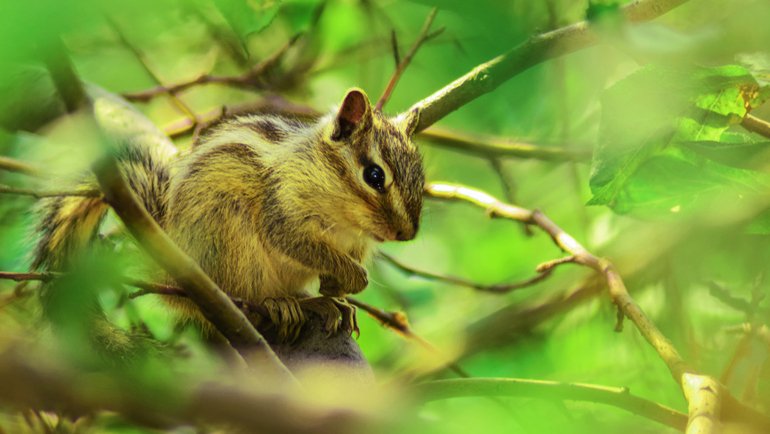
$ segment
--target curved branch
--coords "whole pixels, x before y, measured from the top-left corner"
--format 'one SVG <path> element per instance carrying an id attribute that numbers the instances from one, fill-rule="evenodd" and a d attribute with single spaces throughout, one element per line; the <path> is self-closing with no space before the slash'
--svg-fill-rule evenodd
<path id="1" fill-rule="evenodd" d="M 92 168 L 106 201 L 112 208 L 139 244 L 185 291 L 201 312 L 246 360 L 256 362 L 250 366 L 262 368 L 277 378 L 293 381 L 293 377 L 264 339 L 232 301 L 206 274 L 197 263 L 180 249 L 163 230 L 139 201 L 122 175 L 116 159 L 111 150 L 105 150 L 105 154 Z M 173 146 L 166 137 L 127 103 L 111 94 L 93 90 L 92 116 L 106 140 L 141 140 L 150 146 Z M 133 127 L 126 131 L 125 124 Z"/>
<path id="2" fill-rule="evenodd" d="M 386 87 L 375 106 L 376 111 L 381 111 L 384 106 L 388 101 L 400 78 L 421 46 L 427 41 L 441 33 L 443 28 L 438 31 L 433 33 L 428 33 L 438 11 L 438 9 L 434 7 L 428 14 L 417 38 L 406 55 L 401 59 L 398 53 L 398 47 L 396 42 L 395 31 L 392 35 L 394 50 L 394 55 L 397 60 L 397 66 Z"/>
<path id="3" fill-rule="evenodd" d="M 0 170 L 2 170 L 19 173 L 32 176 L 40 176 L 40 173 L 39 169 L 28 163 L 20 161 L 6 157 L 0 156 Z"/>
<path id="4" fill-rule="evenodd" d="M 274 53 L 255 65 L 244 74 L 235 76 L 216 76 L 208 74 L 201 75 L 194 79 L 166 86 L 161 84 L 149 90 L 127 93 L 122 96 L 131 101 L 143 102 L 147 102 L 160 95 L 168 94 L 173 96 L 190 88 L 195 86 L 207 84 L 222 84 L 242 88 L 263 89 L 268 87 L 266 77 L 283 59 L 290 48 L 294 46 L 302 34 L 298 34 L 293 37 L 285 44 Z"/>
<path id="5" fill-rule="evenodd" d="M 416 386 L 420 398 L 427 401 L 450 398 L 476 396 L 509 396 L 593 402 L 613 406 L 682 431 L 687 424 L 687 415 L 668 407 L 631 394 L 627 388 L 608 387 L 595 385 L 524 379 L 502 378 L 474 378 L 472 379 L 454 379 L 425 382 Z"/>
<path id="6" fill-rule="evenodd" d="M 136 375 L 122 378 L 108 375 L 84 375 L 68 367 L 57 365 L 49 358 L 27 354 L 11 349 L 0 354 L 0 402 L 5 406 L 21 409 L 30 408 L 61 411 L 75 416 L 103 411 L 115 412 L 140 425 L 160 429 L 169 429 L 180 426 L 193 426 L 202 423 L 233 427 L 239 431 L 279 434 L 316 434 L 359 433 L 363 425 L 375 422 L 351 408 L 311 406 L 294 398 L 289 394 L 272 393 L 228 385 L 196 381 L 191 378 L 183 378 L 173 383 L 165 382 L 149 384 L 148 378 L 138 380 Z"/>
<path id="7" fill-rule="evenodd" d="M 593 45 L 598 42 L 598 38 L 591 30 L 588 21 L 583 21 L 535 36 L 511 50 L 477 66 L 467 73 L 428 97 L 414 104 L 409 111 L 416 109 L 420 111 L 420 119 L 416 132 L 422 131 L 450 113 L 482 95 L 494 90 L 507 80 L 533 66 L 543 62 Z M 638 22 L 653 19 L 686 2 L 688 0 L 637 0 L 622 8 L 621 12 L 629 22 Z"/>
<path id="8" fill-rule="evenodd" d="M 486 285 L 455 276 L 439 274 L 415 269 L 382 252 L 377 254 L 404 274 L 418 276 L 428 280 L 445 282 L 454 285 L 470 288 L 478 291 L 499 294 L 509 293 L 515 290 L 532 286 L 548 278 L 557 266 L 562 264 L 575 262 L 575 258 L 571 256 L 550 261 L 539 265 L 536 269 L 538 274 L 531 278 L 518 282 L 511 283 Z"/>
<path id="9" fill-rule="evenodd" d="M 692 393 L 690 384 L 686 380 L 685 374 L 710 379 L 697 373 L 680 355 L 672 343 L 645 314 L 628 292 L 620 275 L 609 261 L 595 256 L 541 212 L 537 210 L 533 211 L 503 203 L 485 192 L 458 185 L 435 183 L 426 186 L 426 193 L 435 198 L 467 201 L 485 209 L 489 216 L 506 218 L 539 227 L 551 237 L 556 245 L 576 258 L 575 262 L 593 269 L 603 277 L 609 289 L 609 293 L 619 312 L 619 325 L 624 315 L 629 318 L 667 366 L 672 376 L 688 399 L 692 396 L 700 397 L 699 393 Z M 756 411 L 742 404 L 725 390 L 721 397 L 724 409 L 723 419 L 749 421 L 765 430 L 770 429 L 770 417 Z"/>
<path id="10" fill-rule="evenodd" d="M 588 161 L 591 157 L 591 151 L 575 151 L 563 148 L 547 146 L 541 146 L 494 137 L 478 137 L 463 133 L 454 132 L 440 128 L 432 128 L 420 133 L 417 137 L 424 140 L 429 144 L 436 144 L 442 147 L 468 153 L 482 155 L 489 157 L 509 157 L 538 159 L 548 161 Z"/>
<path id="11" fill-rule="evenodd" d="M 101 191 L 89 189 L 75 190 L 47 191 L 41 191 L 25 188 L 17 188 L 4 185 L 0 185 L 0 194 L 13 194 L 33 197 L 39 199 L 53 197 L 70 196 L 93 197 L 99 197 L 102 195 Z"/>

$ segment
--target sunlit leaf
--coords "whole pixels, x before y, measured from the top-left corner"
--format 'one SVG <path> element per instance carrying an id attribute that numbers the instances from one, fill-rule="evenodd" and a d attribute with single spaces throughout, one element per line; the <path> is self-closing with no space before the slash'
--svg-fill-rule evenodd
<path id="1" fill-rule="evenodd" d="M 281 5 L 281 0 L 214 0 L 215 4 L 233 30 L 239 37 L 244 45 L 246 40 L 249 35 L 260 32 L 268 26 L 273 20 L 277 14 Z"/>
<path id="2" fill-rule="evenodd" d="M 600 133 L 600 142 L 594 154 L 590 184 L 593 196 L 589 203 L 607 205 L 619 212 L 624 212 L 658 203 L 668 203 L 678 191 L 683 197 L 705 187 L 703 183 L 712 183 L 711 188 L 730 185 L 732 178 L 730 168 L 709 164 L 708 169 L 691 153 L 680 154 L 677 161 L 667 161 L 663 156 L 667 150 L 680 144 L 692 146 L 693 142 L 718 142 L 729 127 L 740 122 L 747 112 L 761 103 L 764 97 L 760 87 L 746 69 L 733 65 L 717 68 L 690 68 L 678 69 L 649 66 L 622 80 L 606 91 L 602 99 L 603 115 Z M 695 177 L 670 184 L 678 188 L 660 190 L 668 182 L 655 176 L 675 173 L 674 167 L 680 165 Z M 667 196 L 656 201 L 654 195 L 657 190 Z M 656 157 L 662 157 L 649 164 L 642 173 L 641 168 Z"/>

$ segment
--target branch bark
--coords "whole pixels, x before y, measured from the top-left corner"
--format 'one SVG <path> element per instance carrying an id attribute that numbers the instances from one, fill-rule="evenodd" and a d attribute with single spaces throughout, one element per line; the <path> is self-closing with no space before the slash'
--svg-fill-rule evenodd
<path id="1" fill-rule="evenodd" d="M 631 394 L 627 388 L 608 387 L 595 385 L 524 379 L 504 378 L 475 378 L 471 379 L 456 379 L 431 381 L 417 385 L 417 390 L 421 399 L 427 401 L 459 397 L 478 396 L 509 396 L 593 402 L 613 406 L 682 431 L 687 424 L 687 416 L 673 409 Z"/>
<path id="2" fill-rule="evenodd" d="M 575 257 L 570 257 L 562 258 L 541 264 L 536 269 L 538 274 L 531 278 L 519 282 L 487 285 L 450 275 L 445 275 L 418 270 L 404 264 L 387 254 L 380 252 L 377 254 L 405 274 L 418 276 L 428 280 L 445 282 L 454 285 L 470 288 L 482 292 L 486 292 L 498 294 L 505 294 L 520 289 L 530 287 L 544 280 L 550 276 L 557 266 L 566 263 L 575 262 Z"/>
<path id="3" fill-rule="evenodd" d="M 546 161 L 588 161 L 591 157 L 591 151 L 574 151 L 559 147 L 542 146 L 494 137 L 475 136 L 434 127 L 419 134 L 417 139 L 424 139 L 427 144 L 435 144 L 442 147 L 468 153 L 490 157 L 507 157 L 539 159 Z"/>
<path id="4" fill-rule="evenodd" d="M 741 123 L 742 126 L 749 131 L 756 133 L 765 137 L 770 138 L 770 122 L 761 119 L 749 114 L 747 114 L 743 119 Z"/>
<path id="5" fill-rule="evenodd" d="M 21 173 L 26 175 L 35 176 L 35 177 L 40 176 L 40 170 L 28 163 L 16 160 L 11 158 L 0 156 L 0 170 L 4 170 L 12 172 Z"/>
<path id="6" fill-rule="evenodd" d="M 539 210 L 533 211 L 501 202 L 487 193 L 459 185 L 432 183 L 426 187 L 426 193 L 432 197 L 451 200 L 463 200 L 484 208 L 489 216 L 505 218 L 536 226 L 548 234 L 559 248 L 575 257 L 575 262 L 593 269 L 604 278 L 609 289 L 609 293 L 620 314 L 618 324 L 621 324 L 623 316 L 629 318 L 667 366 L 672 376 L 683 391 L 686 398 L 698 395 L 691 394 L 685 375 L 702 377 L 710 381 L 717 381 L 698 373 L 681 357 L 674 346 L 646 315 L 629 294 L 621 277 L 610 262 L 603 258 L 596 257 L 570 235 L 564 231 Z M 764 429 L 770 429 L 770 418 L 742 404 L 725 391 L 722 400 L 724 407 L 721 417 L 741 421 L 750 420 L 752 424 Z"/>
<path id="7" fill-rule="evenodd" d="M 203 271 L 195 261 L 178 248 L 140 203 L 122 176 L 112 150 L 106 150 L 104 155 L 93 167 L 96 178 L 107 202 L 113 209 L 139 244 L 187 293 L 190 298 L 200 308 L 201 312 L 230 343 L 254 367 L 263 368 L 276 378 L 293 381 L 292 376 L 263 338 L 231 300 Z M 148 146 L 172 146 L 166 137 L 124 101 L 110 94 L 93 90 L 93 115 L 106 141 L 113 140 L 142 140 Z"/>
<path id="8" fill-rule="evenodd" d="M 121 175 L 116 160 L 110 155 L 106 155 L 93 169 L 107 201 L 143 249 L 168 272 L 170 276 L 182 286 L 204 315 L 230 343 L 247 361 L 256 363 L 256 367 L 267 369 L 274 375 L 289 379 L 294 377 L 281 362 L 265 340 L 232 301 L 200 268 L 192 259 L 179 249 L 147 212 L 132 192 Z"/>
<path id="9" fill-rule="evenodd" d="M 321 408 L 293 399 L 291 395 L 246 391 L 242 388 L 209 383 L 191 383 L 190 378 L 175 381 L 173 391 L 158 384 L 135 384 L 136 375 L 121 378 L 104 374 L 85 375 L 64 367 L 50 364 L 50 357 L 21 356 L 20 351 L 4 351 L 0 356 L 0 403 L 20 409 L 31 408 L 62 411 L 76 415 L 89 414 L 100 411 L 113 411 L 143 426 L 165 429 L 181 426 L 193 426 L 204 423 L 233 427 L 243 432 L 309 434 L 361 433 L 364 421 L 373 422 L 363 415 L 347 408 Z"/>
<path id="10" fill-rule="evenodd" d="M 475 99 L 494 90 L 507 80 L 531 67 L 547 60 L 562 56 L 596 44 L 598 40 L 597 36 L 592 32 L 588 21 L 583 21 L 535 36 L 505 53 L 477 66 L 467 73 L 428 97 L 414 104 L 409 111 L 416 109 L 420 111 L 420 118 L 416 133 L 432 125 L 450 113 Z M 620 9 L 622 13 L 629 22 L 646 21 L 657 17 L 686 2 L 688 0 L 637 0 Z"/>
<path id="11" fill-rule="evenodd" d="M 11 194 L 29 196 L 39 199 L 52 197 L 69 196 L 94 197 L 99 197 L 102 195 L 101 191 L 88 189 L 78 190 L 45 191 L 40 191 L 32 189 L 11 187 L 4 185 L 0 185 L 0 194 Z"/>
<path id="12" fill-rule="evenodd" d="M 395 42 L 395 33 L 393 33 L 394 49 L 394 55 L 397 60 L 397 66 L 381 96 L 376 103 L 375 109 L 380 112 L 390 98 L 394 89 L 400 78 L 421 46 L 429 39 L 438 35 L 444 29 L 429 35 L 430 28 L 439 9 L 434 7 L 428 14 L 417 38 L 405 56 L 401 59 L 398 53 L 398 48 Z"/>

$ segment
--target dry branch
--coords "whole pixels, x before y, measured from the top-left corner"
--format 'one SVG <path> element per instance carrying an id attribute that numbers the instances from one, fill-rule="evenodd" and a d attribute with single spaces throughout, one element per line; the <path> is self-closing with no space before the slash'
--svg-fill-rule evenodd
<path id="1" fill-rule="evenodd" d="M 4 185 L 0 185 L 0 194 L 11 194 L 29 196 L 39 199 L 52 197 L 69 196 L 92 197 L 101 197 L 101 191 L 89 189 L 77 190 L 45 191 L 40 191 L 32 189 L 11 187 Z"/>
<path id="2" fill-rule="evenodd" d="M 627 388 L 608 387 L 595 385 L 524 379 L 504 378 L 475 378 L 463 379 L 437 380 L 423 383 L 417 386 L 417 391 L 425 401 L 458 397 L 481 396 L 511 396 L 566 400 L 585 401 L 613 406 L 671 427 L 683 432 L 687 423 L 687 415 L 657 403 L 632 395 Z"/>
<path id="3" fill-rule="evenodd" d="M 141 66 L 150 78 L 158 84 L 162 84 L 160 77 L 153 71 L 144 53 L 129 40 L 116 21 L 109 19 L 110 25 L 122 44 L 134 55 L 139 62 Z M 193 110 L 173 92 L 169 92 L 169 96 L 174 106 L 183 114 L 188 117 L 197 125 L 199 122 L 197 117 Z"/>
<path id="4" fill-rule="evenodd" d="M 770 122 L 761 119 L 749 114 L 747 114 L 743 119 L 741 123 L 742 126 L 749 131 L 756 133 L 765 137 L 770 138 Z"/>
<path id="5" fill-rule="evenodd" d="M 432 128 L 419 134 L 416 139 L 425 139 L 424 143 L 486 157 L 511 157 L 536 159 L 548 161 L 590 161 L 591 152 L 575 151 L 555 146 L 543 146 L 520 142 L 498 137 L 473 135 L 449 131 L 441 128 Z M 274 113 L 293 116 L 311 121 L 320 117 L 322 113 L 307 105 L 295 104 L 278 97 L 272 97 L 259 102 L 236 106 L 213 109 L 198 117 L 204 125 L 218 121 L 225 112 L 229 115 L 252 113 Z M 170 138 L 177 138 L 185 136 L 193 132 L 197 125 L 187 117 L 169 124 L 164 130 Z"/>
<path id="6" fill-rule="evenodd" d="M 699 400 L 701 395 L 692 392 L 685 378 L 685 374 L 714 380 L 699 374 L 681 357 L 674 346 L 646 315 L 629 294 L 621 277 L 609 261 L 595 256 L 541 212 L 537 210 L 533 211 L 500 202 L 490 195 L 481 191 L 458 185 L 431 183 L 426 188 L 426 192 L 434 198 L 467 201 L 485 209 L 489 216 L 505 218 L 539 227 L 549 235 L 557 246 L 575 257 L 575 262 L 593 269 L 603 277 L 608 287 L 610 296 L 622 315 L 629 318 L 667 366 L 674 379 L 680 386 L 686 397 L 697 396 Z M 763 429 L 770 429 L 770 418 L 744 405 L 725 392 L 722 398 L 725 411 L 722 417 L 726 419 L 744 421 L 749 420 Z"/>
<path id="7" fill-rule="evenodd" d="M 398 45 L 397 47 L 395 32 L 392 34 L 392 38 L 397 67 L 390 79 L 383 93 L 378 100 L 375 107 L 376 111 L 381 111 L 390 98 L 395 87 L 402 75 L 421 46 L 430 39 L 440 34 L 443 29 L 440 29 L 438 32 L 430 33 L 430 28 L 439 9 L 434 7 L 428 14 L 417 38 L 405 56 L 401 58 L 398 52 Z"/>
<path id="8" fill-rule="evenodd" d="M 125 98 L 131 101 L 146 102 L 158 96 L 166 94 L 175 95 L 194 86 L 208 84 L 222 84 L 241 88 L 258 89 L 266 89 L 268 82 L 266 78 L 267 74 L 273 70 L 280 62 L 284 57 L 287 52 L 297 41 L 301 35 L 297 35 L 291 39 L 274 53 L 255 65 L 245 73 L 237 76 L 218 76 L 207 74 L 201 75 L 194 79 L 180 82 L 175 84 L 165 86 L 160 85 L 147 90 L 122 94 Z"/>
<path id="9" fill-rule="evenodd" d="M 13 172 L 20 173 L 32 176 L 40 176 L 40 170 L 28 163 L 20 161 L 6 157 L 0 156 L 0 170 L 3 170 Z"/>
<path id="10" fill-rule="evenodd" d="M 509 157 L 538 159 L 548 161 L 589 161 L 592 153 L 583 151 L 574 151 L 559 147 L 545 146 L 515 141 L 497 137 L 481 136 L 455 132 L 440 128 L 432 128 L 420 133 L 416 138 L 424 139 L 425 143 L 438 145 L 442 147 L 476 155 L 482 155 L 488 157 Z"/>
<path id="11" fill-rule="evenodd" d="M 488 285 L 475 282 L 459 277 L 434 273 L 418 270 L 401 262 L 389 255 L 379 251 L 378 255 L 403 273 L 409 275 L 418 276 L 428 280 L 444 282 L 455 285 L 470 288 L 479 291 L 500 294 L 508 293 L 516 290 L 532 286 L 544 280 L 549 277 L 557 266 L 566 263 L 574 262 L 576 258 L 572 257 L 562 258 L 544 263 L 539 265 L 536 270 L 538 274 L 531 278 L 520 282 Z"/>
<path id="12" fill-rule="evenodd" d="M 450 113 L 482 95 L 491 92 L 507 80 L 537 64 L 596 44 L 599 39 L 591 30 L 588 22 L 584 21 L 535 36 L 511 50 L 477 66 L 467 73 L 428 97 L 414 104 L 410 110 L 416 109 L 420 111 L 420 119 L 416 132 L 422 131 Z M 620 9 L 627 21 L 638 22 L 653 19 L 686 2 L 688 0 L 637 0 Z"/>
<path id="13" fill-rule="evenodd" d="M 156 394 L 160 385 L 138 385 L 131 380 L 104 375 L 85 375 L 63 367 L 47 364 L 51 357 L 22 357 L 19 351 L 5 351 L 0 357 L 0 402 L 21 409 L 30 408 L 63 411 L 76 415 L 91 414 L 101 411 L 113 411 L 143 426 L 161 429 L 169 429 L 179 426 L 195 426 L 201 423 L 232 427 L 241 432 L 316 434 L 328 434 L 361 432 L 364 416 L 346 408 L 327 409 L 314 407 L 275 393 L 261 393 L 223 385 L 192 382 L 188 379 L 181 379 L 174 384 L 174 390 L 164 390 L 161 395 Z"/>
<path id="14" fill-rule="evenodd" d="M 291 374 L 278 358 L 264 339 L 232 301 L 203 271 L 196 262 L 179 249 L 148 213 L 134 195 L 121 175 L 114 157 L 108 154 L 95 166 L 94 171 L 107 201 L 142 247 L 157 262 L 182 286 L 204 315 L 246 359 L 258 362 L 257 366 L 271 370 L 273 374 L 287 378 L 292 378 Z"/>

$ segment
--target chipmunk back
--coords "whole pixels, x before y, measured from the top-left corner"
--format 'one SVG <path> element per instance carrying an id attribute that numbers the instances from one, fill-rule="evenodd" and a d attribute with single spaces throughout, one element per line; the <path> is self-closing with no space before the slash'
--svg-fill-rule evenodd
<path id="1" fill-rule="evenodd" d="M 147 204 L 161 204 L 154 216 L 179 246 L 196 260 L 217 284 L 230 295 L 254 303 L 277 299 L 296 305 L 296 300 L 307 297 L 309 287 L 320 277 L 320 293 L 334 298 L 361 291 L 367 284 L 367 275 L 363 263 L 375 243 L 390 240 L 408 240 L 414 237 L 419 226 L 424 178 L 421 156 L 409 139 L 418 118 L 412 113 L 392 120 L 373 110 L 365 94 L 357 88 L 349 91 L 337 111 L 312 123 L 274 115 L 244 115 L 225 120 L 206 132 L 192 151 L 178 158 L 169 172 L 170 159 L 154 160 L 132 165 L 123 171 L 134 191 Z M 41 225 L 42 237 L 36 264 L 61 264 L 45 259 L 63 253 L 46 240 L 46 232 L 76 231 L 75 226 L 87 223 L 73 214 L 51 209 Z M 185 301 L 176 301 L 184 316 L 201 320 L 195 308 Z M 77 230 L 82 234 L 95 233 L 100 214 Z M 54 229 L 45 221 L 70 222 Z"/>

